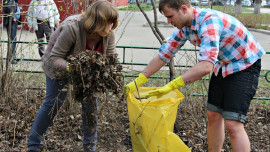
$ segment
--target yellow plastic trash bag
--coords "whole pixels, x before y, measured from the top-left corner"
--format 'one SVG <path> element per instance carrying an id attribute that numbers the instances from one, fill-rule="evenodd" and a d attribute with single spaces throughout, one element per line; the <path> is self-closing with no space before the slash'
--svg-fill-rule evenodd
<path id="1" fill-rule="evenodd" d="M 140 99 L 137 91 L 127 96 L 128 108 L 128 112 L 130 125 L 130 129 L 132 144 L 133 152 L 189 152 L 191 151 L 176 134 L 173 133 L 174 123 L 175 123 L 178 106 L 180 102 L 184 99 L 184 95 L 177 90 L 174 90 L 168 93 L 161 97 L 154 96 L 149 98 L 143 98 L 147 93 L 147 92 L 157 88 L 144 87 L 140 87 L 139 90 L 140 95 Z"/>

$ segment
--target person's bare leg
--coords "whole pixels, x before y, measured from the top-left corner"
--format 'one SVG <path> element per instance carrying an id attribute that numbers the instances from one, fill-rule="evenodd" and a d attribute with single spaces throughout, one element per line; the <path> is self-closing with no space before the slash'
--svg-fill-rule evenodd
<path id="1" fill-rule="evenodd" d="M 224 119 L 223 119 L 221 114 L 216 112 L 208 111 L 207 110 L 208 124 L 207 133 L 208 147 L 208 151 L 211 152 L 220 152 L 222 148 L 225 136 L 224 127 Z"/>
<path id="2" fill-rule="evenodd" d="M 235 152 L 250 152 L 250 142 L 247 134 L 244 128 L 244 124 L 238 121 L 232 120 L 225 120 L 225 125 L 227 130 L 229 134 L 230 141 L 232 146 L 232 151 Z"/>

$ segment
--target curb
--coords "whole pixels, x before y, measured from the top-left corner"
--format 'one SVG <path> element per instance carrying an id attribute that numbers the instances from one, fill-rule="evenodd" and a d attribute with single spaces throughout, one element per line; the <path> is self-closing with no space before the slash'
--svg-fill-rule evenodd
<path id="1" fill-rule="evenodd" d="M 250 31 L 252 31 L 264 34 L 270 35 L 270 30 L 257 29 L 251 28 L 246 28 Z M 168 27 L 172 28 L 173 26 L 169 24 L 167 24 L 164 22 L 159 22 L 158 25 L 160 27 Z M 145 27 L 149 27 L 149 26 L 148 22 L 145 23 L 141 26 Z M 152 21 L 151 24 L 154 24 Z"/>
<path id="2" fill-rule="evenodd" d="M 163 21 L 158 21 L 157 25 L 158 23 L 158 27 L 167 27 L 174 28 L 172 25 L 167 23 Z M 147 22 L 142 25 L 144 27 L 149 27 L 149 23 Z M 152 26 L 154 26 L 154 22 L 151 22 Z"/>
<path id="3" fill-rule="evenodd" d="M 252 31 L 264 34 L 270 35 L 270 31 L 269 30 L 257 29 L 252 28 L 248 28 L 249 31 Z"/>

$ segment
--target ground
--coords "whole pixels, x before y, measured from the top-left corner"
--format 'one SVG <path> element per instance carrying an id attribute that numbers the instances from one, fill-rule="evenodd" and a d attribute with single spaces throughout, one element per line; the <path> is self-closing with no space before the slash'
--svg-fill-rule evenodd
<path id="1" fill-rule="evenodd" d="M 26 151 L 27 141 L 30 128 L 37 112 L 44 99 L 45 90 L 34 90 L 22 89 L 14 87 L 10 89 L 10 97 L 6 98 L 1 97 L 0 106 L 0 151 Z M 98 151 L 101 152 L 115 151 L 122 152 L 132 151 L 131 140 L 129 130 L 129 123 L 127 111 L 127 105 L 125 100 L 115 100 L 116 98 L 107 94 L 103 96 L 103 100 L 99 102 L 98 143 Z M 175 125 L 175 132 L 190 148 L 193 152 L 207 151 L 207 140 L 206 129 L 207 123 L 205 105 L 207 99 L 206 96 L 193 96 L 184 91 L 179 90 L 186 95 L 185 98 L 179 106 L 177 118 Z M 69 97 L 60 110 L 53 124 L 48 130 L 44 138 L 44 151 L 82 151 L 82 143 L 83 135 L 81 129 L 80 103 L 76 102 Z M 249 110 L 245 127 L 250 138 L 251 142 L 252 151 L 261 152 L 268 152 L 270 149 L 270 111 L 269 100 L 256 100 L 253 101 Z M 270 94 L 269 89 L 264 89 L 269 87 L 268 83 L 263 83 L 267 86 L 260 86 L 257 92 L 256 96 L 260 96 L 269 97 Z M 222 151 L 231 152 L 229 140 L 227 137 Z M 197 91 L 191 87 L 184 90 L 190 90 Z M 266 81 L 262 77 L 261 81 Z"/>

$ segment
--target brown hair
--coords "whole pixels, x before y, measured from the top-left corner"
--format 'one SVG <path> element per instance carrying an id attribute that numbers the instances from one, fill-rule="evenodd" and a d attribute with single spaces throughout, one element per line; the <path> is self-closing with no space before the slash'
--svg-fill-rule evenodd
<path id="1" fill-rule="evenodd" d="M 179 9 L 180 6 L 185 5 L 189 7 L 191 6 L 190 0 L 160 0 L 159 5 L 159 10 L 161 14 L 163 12 L 163 8 L 166 6 L 171 7 L 169 8 Z"/>
<path id="2" fill-rule="evenodd" d="M 97 1 L 91 4 L 91 6 L 87 8 L 86 12 L 83 14 L 82 15 L 82 19 L 81 19 L 84 23 L 84 27 L 85 31 L 89 34 L 96 33 L 103 31 L 107 33 L 111 33 L 110 32 L 107 27 L 109 24 L 113 23 L 113 25 L 112 30 L 116 28 L 118 25 L 118 19 L 119 17 L 117 9 L 109 2 L 104 0 L 99 0 L 101 1 Z"/>

